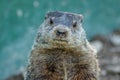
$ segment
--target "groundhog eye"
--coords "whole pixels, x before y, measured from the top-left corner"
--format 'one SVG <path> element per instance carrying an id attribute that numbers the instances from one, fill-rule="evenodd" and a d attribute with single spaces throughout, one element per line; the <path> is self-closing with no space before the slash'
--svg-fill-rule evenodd
<path id="1" fill-rule="evenodd" d="M 51 17 L 49 22 L 51 26 L 53 23 L 54 23 L 52 18 Z"/>
<path id="2" fill-rule="evenodd" d="M 77 22 L 73 22 L 73 28 L 76 28 L 77 26 Z"/>

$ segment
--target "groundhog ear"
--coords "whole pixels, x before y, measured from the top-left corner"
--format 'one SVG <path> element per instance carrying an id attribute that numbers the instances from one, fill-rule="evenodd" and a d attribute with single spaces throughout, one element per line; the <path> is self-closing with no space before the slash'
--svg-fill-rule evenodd
<path id="1" fill-rule="evenodd" d="M 48 19 L 51 12 L 49 11 L 48 11 L 45 16 L 44 18 L 46 19 L 44 20 Z"/>
<path id="2" fill-rule="evenodd" d="M 46 14 L 44 18 L 46 20 L 48 18 L 48 14 Z"/>
<path id="3" fill-rule="evenodd" d="M 79 14 L 79 18 L 81 23 L 83 22 L 83 15 L 81 14 Z"/>

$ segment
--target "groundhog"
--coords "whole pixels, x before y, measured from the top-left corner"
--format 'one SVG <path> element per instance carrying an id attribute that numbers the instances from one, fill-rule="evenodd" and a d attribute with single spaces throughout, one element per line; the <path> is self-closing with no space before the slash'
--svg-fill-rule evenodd
<path id="1" fill-rule="evenodd" d="M 30 56 L 28 65 L 26 71 L 25 80 L 98 80 L 99 70 L 98 62 L 96 54 L 96 52 L 90 45 L 86 37 L 86 34 L 83 28 L 82 29 L 83 17 L 81 14 L 70 13 L 66 12 L 54 11 L 56 12 L 48 12 L 43 23 L 41 25 L 39 29 L 35 40 L 32 49 Z"/>

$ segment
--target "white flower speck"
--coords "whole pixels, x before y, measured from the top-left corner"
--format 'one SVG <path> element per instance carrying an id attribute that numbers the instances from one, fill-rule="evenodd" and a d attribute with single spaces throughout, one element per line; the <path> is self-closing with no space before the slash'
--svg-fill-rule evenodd
<path id="1" fill-rule="evenodd" d="M 34 1 L 33 4 L 34 7 L 38 7 L 39 6 L 39 2 L 38 1 Z"/>
<path id="2" fill-rule="evenodd" d="M 22 17 L 23 15 L 23 11 L 20 9 L 18 9 L 17 12 L 16 12 L 18 17 Z"/>

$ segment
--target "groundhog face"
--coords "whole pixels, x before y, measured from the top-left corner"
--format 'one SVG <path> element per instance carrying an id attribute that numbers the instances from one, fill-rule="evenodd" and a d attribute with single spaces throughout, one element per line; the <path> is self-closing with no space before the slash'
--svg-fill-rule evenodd
<path id="1" fill-rule="evenodd" d="M 42 41 L 47 44 L 54 43 L 52 44 L 56 43 L 63 44 L 63 43 L 69 45 L 69 47 L 72 43 L 72 46 L 75 45 L 81 44 L 82 40 L 84 40 L 85 36 L 85 33 L 82 27 L 82 23 L 83 19 L 82 15 L 75 14 L 63 12 L 49 12 L 46 16 L 44 21 L 39 30 L 39 36 L 41 33 L 41 36 L 39 40 Z"/>

